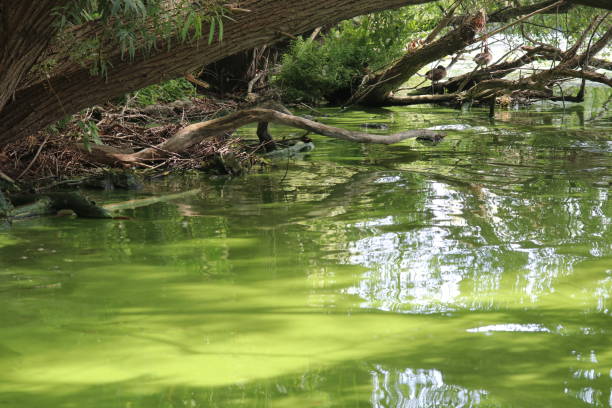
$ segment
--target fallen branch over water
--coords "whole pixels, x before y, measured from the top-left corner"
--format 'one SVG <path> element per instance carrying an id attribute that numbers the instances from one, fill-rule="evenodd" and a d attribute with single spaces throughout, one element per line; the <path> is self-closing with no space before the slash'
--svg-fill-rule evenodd
<path id="1" fill-rule="evenodd" d="M 237 129 L 248 124 L 258 122 L 272 122 L 305 130 L 328 137 L 361 143 L 394 144 L 406 139 L 421 137 L 434 137 L 439 136 L 440 132 L 428 130 L 410 130 L 390 135 L 381 135 L 343 129 L 327 125 L 297 116 L 283 113 L 273 109 L 255 108 L 236 112 L 226 116 L 186 126 L 169 139 L 155 146 L 133 153 L 128 154 L 117 152 L 111 152 L 105 147 L 92 146 L 92 157 L 99 161 L 107 162 L 112 161 L 125 165 L 141 164 L 146 161 L 165 159 L 173 154 L 179 154 L 206 139 L 231 133 Z"/>

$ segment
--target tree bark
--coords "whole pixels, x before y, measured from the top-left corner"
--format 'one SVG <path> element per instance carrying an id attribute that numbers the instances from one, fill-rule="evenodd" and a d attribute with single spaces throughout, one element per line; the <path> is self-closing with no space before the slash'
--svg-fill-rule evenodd
<path id="1" fill-rule="evenodd" d="M 202 66 L 219 60 L 224 57 L 285 38 L 286 33 L 295 34 L 304 32 L 325 24 L 331 24 L 357 15 L 414 4 L 428 3 L 434 0 L 247 0 L 240 3 L 240 7 L 251 12 L 232 15 L 233 20 L 225 20 L 223 41 L 209 44 L 205 41 L 181 43 L 175 38 L 172 42 L 173 46 L 169 50 L 167 44 L 159 44 L 154 53 L 147 58 L 138 57 L 132 62 L 126 61 L 117 49 L 109 59 L 108 77 L 91 77 L 88 68 L 81 68 L 20 90 L 15 96 L 15 100 L 5 106 L 0 113 L 0 146 L 4 145 L 42 129 L 67 115 L 149 85 L 181 76 Z M 208 28 L 204 27 L 202 32 L 208 32 Z M 4 5 L 9 0 L 2 0 Z M 29 46 L 27 41 L 24 46 Z"/>
<path id="2" fill-rule="evenodd" d="M 14 94 L 20 81 L 32 67 L 49 44 L 55 32 L 53 8 L 60 5 L 66 1 L 47 0 L 29 1 L 0 0 L 0 112 Z"/>
<path id="3" fill-rule="evenodd" d="M 570 0 L 571 3 L 595 8 L 600 8 L 610 10 L 612 10 L 612 3 L 608 0 Z"/>

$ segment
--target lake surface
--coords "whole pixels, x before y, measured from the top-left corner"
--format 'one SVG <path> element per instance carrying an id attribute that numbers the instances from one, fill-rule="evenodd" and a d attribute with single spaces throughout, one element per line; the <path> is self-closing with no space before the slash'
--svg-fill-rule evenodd
<path id="1" fill-rule="evenodd" d="M 389 124 L 391 131 L 453 124 L 446 138 L 436 146 L 410 141 L 390 146 L 361 145 L 314 136 L 316 150 L 293 161 L 279 160 L 273 166 L 240 178 L 173 177 L 156 182 L 142 192 L 90 193 L 100 202 L 111 202 L 202 187 L 202 194 L 124 212 L 128 220 L 94 220 L 54 217 L 17 222 L 10 230 L 0 231 L 0 407 L 192 408 L 205 407 L 612 407 L 612 116 L 599 108 L 609 95 L 602 92 L 582 105 L 535 106 L 528 110 L 499 110 L 493 123 L 482 108 L 464 112 L 426 106 L 369 111 L 324 109 L 323 122 L 357 130 L 362 122 Z M 299 134 L 288 128 L 272 128 L 276 136 Z M 240 131 L 243 137 L 254 137 L 252 128 Z"/>

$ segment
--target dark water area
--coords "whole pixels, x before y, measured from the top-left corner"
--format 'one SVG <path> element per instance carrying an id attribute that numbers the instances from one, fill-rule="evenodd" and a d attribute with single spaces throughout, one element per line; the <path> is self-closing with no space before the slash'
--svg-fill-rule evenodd
<path id="1" fill-rule="evenodd" d="M 362 145 L 313 136 L 317 149 L 294 160 L 278 160 L 273 166 L 243 177 L 175 176 L 154 183 L 141 193 L 90 193 L 100 203 L 201 188 L 201 194 L 124 212 L 127 220 L 95 220 L 53 217 L 23 221 L 0 233 L 0 407 L 388 407 L 611 407 L 612 395 L 612 116 L 602 108 L 611 94 L 599 87 L 583 105 L 538 105 L 526 110 L 499 110 L 492 122 L 483 108 L 464 112 L 427 106 L 373 110 L 323 109 L 322 122 L 356 130 L 365 122 L 388 124 L 390 133 L 413 128 L 444 127 L 448 136 L 436 146 L 411 140 L 392 146 Z M 299 135 L 293 128 L 271 128 L 276 137 Z M 253 127 L 241 130 L 241 137 L 255 138 Z"/>

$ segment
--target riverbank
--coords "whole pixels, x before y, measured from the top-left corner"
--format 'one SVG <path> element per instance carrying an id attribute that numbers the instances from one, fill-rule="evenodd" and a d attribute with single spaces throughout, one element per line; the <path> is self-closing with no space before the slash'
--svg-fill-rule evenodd
<path id="1" fill-rule="evenodd" d="M 133 149 L 153 146 L 170 137 L 180 128 L 193 122 L 203 121 L 227 114 L 237 109 L 238 103 L 232 100 L 222 100 L 200 97 L 191 97 L 169 103 L 139 106 L 108 104 L 104 106 L 96 106 L 20 141 L 6 146 L 0 151 L 0 169 L 4 175 L 4 182 L 10 182 L 7 178 L 17 183 L 35 187 L 45 186 L 73 178 L 80 178 L 98 174 L 103 166 L 93 160 L 88 152 L 94 144 L 101 145 L 127 153 Z M 231 154 L 239 160 L 249 160 L 248 150 L 240 138 L 226 136 L 207 139 L 180 156 L 173 156 L 161 163 L 154 163 L 148 167 L 139 168 L 145 173 L 152 169 L 160 171 L 171 169 L 175 171 L 210 168 L 216 166 L 216 156 Z"/>

